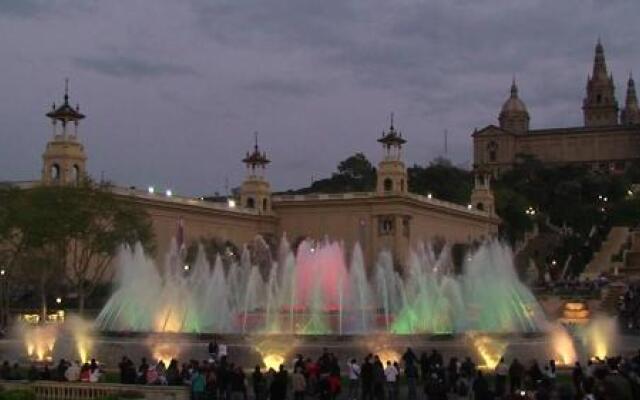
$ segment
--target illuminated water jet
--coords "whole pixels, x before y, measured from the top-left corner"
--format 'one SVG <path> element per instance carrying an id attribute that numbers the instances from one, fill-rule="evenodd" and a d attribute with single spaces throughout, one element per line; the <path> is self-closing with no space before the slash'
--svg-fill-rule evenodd
<path id="1" fill-rule="evenodd" d="M 475 332 L 468 332 L 467 336 L 472 346 L 484 363 L 478 367 L 492 370 L 496 367 L 506 351 L 508 345 L 506 341 L 483 334 L 479 334 Z"/>
<path id="2" fill-rule="evenodd" d="M 58 333 L 58 327 L 54 325 L 40 325 L 36 326 L 22 326 L 21 329 L 24 342 L 28 358 L 34 361 L 51 361 L 53 357 L 53 353 Z"/>
<path id="3" fill-rule="evenodd" d="M 584 330 L 582 335 L 585 346 L 588 349 L 590 356 L 600 358 L 598 359 L 603 360 L 608 356 L 612 356 L 615 351 L 614 344 L 616 343 L 618 335 L 618 329 L 617 322 L 615 318 L 600 315 L 591 320 Z"/>
<path id="4" fill-rule="evenodd" d="M 534 296 L 518 279 L 513 267 L 513 256 L 509 248 L 497 242 L 490 242 L 481 246 L 464 262 L 462 275 L 454 274 L 449 247 L 437 252 L 430 246 L 420 246 L 410 253 L 408 264 L 400 270 L 390 253 L 382 252 L 372 267 L 366 267 L 360 246 L 354 246 L 349 262 L 341 243 L 302 241 L 294 253 L 283 240 L 279 257 L 260 268 L 253 263 L 246 248 L 239 263 L 225 267 L 219 257 L 211 266 L 202 249 L 186 273 L 179 253 L 174 249 L 167 257 L 166 268 L 160 269 L 145 255 L 139 246 L 132 251 L 122 251 L 119 256 L 119 288 L 107 303 L 96 320 L 97 328 L 103 331 L 288 334 L 331 335 L 384 333 L 405 334 L 453 334 L 471 331 L 490 333 L 542 332 L 547 321 Z M 272 254 L 263 241 L 257 240 L 254 247 L 265 246 L 264 254 Z"/>
<path id="5" fill-rule="evenodd" d="M 567 366 L 573 365 L 578 359 L 574 341 L 570 334 L 564 326 L 558 323 L 553 325 L 550 329 L 553 357 L 557 364 Z"/>

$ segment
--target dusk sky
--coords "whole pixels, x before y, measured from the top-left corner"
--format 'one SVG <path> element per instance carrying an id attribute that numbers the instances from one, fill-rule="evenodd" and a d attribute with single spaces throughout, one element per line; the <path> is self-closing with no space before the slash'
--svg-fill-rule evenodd
<path id="1" fill-rule="evenodd" d="M 424 164 L 444 153 L 443 132 L 449 130 L 449 158 L 466 168 L 471 165 L 472 129 L 494 123 L 515 73 L 522 97 L 529 109 L 532 129 L 582 124 L 581 104 L 597 38 L 601 36 L 610 70 L 614 73 L 618 101 L 623 104 L 627 78 L 632 69 L 640 76 L 639 1 L 548 0 L 511 1 L 323 0 L 110 0 L 106 1 L 0 0 L 0 181 L 34 179 L 40 176 L 41 155 L 52 132 L 45 113 L 62 99 L 65 77 L 70 78 L 71 98 L 87 116 L 79 130 L 89 158 L 88 169 L 95 178 L 103 176 L 122 186 L 170 188 L 177 194 L 198 195 L 224 191 L 226 177 L 231 187 L 239 185 L 245 173 L 241 159 L 252 146 L 254 131 L 259 131 L 261 146 L 272 160 L 267 174 L 275 190 L 303 187 L 314 178 L 329 176 L 339 161 L 361 150 L 376 164 L 382 154 L 376 139 L 388 125 L 390 111 L 396 112 L 396 124 L 408 141 L 405 157 L 408 164 Z"/>

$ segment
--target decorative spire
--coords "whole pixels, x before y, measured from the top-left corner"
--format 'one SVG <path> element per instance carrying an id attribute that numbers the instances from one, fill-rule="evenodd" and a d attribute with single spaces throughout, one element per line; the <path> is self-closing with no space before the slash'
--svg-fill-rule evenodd
<path id="1" fill-rule="evenodd" d="M 625 107 L 621 114 L 621 120 L 622 124 L 627 125 L 632 125 L 640 123 L 640 108 L 639 110 L 634 80 L 631 72 L 630 71 L 628 81 L 626 99 L 625 103 Z"/>
<path id="2" fill-rule="evenodd" d="M 64 100 L 64 104 L 68 105 L 69 95 L 69 78 L 65 78 L 65 89 Z"/>
<path id="3" fill-rule="evenodd" d="M 56 108 L 55 102 L 52 106 L 52 110 L 45 115 L 55 121 L 61 121 L 63 125 L 65 125 L 70 122 L 77 124 L 79 120 L 85 118 L 85 115 L 79 112 L 79 105 L 77 105 L 75 109 L 69 105 L 69 80 L 67 77 L 65 80 L 64 95 L 64 99 L 63 103 L 60 107 Z"/>
<path id="4" fill-rule="evenodd" d="M 595 53 L 593 69 L 593 77 L 596 79 L 603 78 L 601 79 L 607 78 L 607 69 L 603 46 L 599 38 L 595 49 Z"/>
<path id="5" fill-rule="evenodd" d="M 392 111 L 390 114 L 390 126 L 388 132 L 382 131 L 382 137 L 377 141 L 382 143 L 385 148 L 396 147 L 400 148 L 405 142 L 406 144 L 406 140 L 402 138 L 402 133 L 395 129 L 394 124 L 394 114 Z"/>
<path id="6" fill-rule="evenodd" d="M 242 161 L 249 167 L 253 169 L 259 166 L 264 167 L 271 161 L 267 157 L 265 152 L 260 152 L 258 142 L 258 133 L 257 130 L 254 134 L 254 149 L 252 153 L 247 152 L 245 157 Z"/>
<path id="7" fill-rule="evenodd" d="M 518 86 L 517 88 L 515 73 L 512 78 L 512 84 L 510 89 L 511 97 L 512 98 L 517 98 L 518 96 Z"/>

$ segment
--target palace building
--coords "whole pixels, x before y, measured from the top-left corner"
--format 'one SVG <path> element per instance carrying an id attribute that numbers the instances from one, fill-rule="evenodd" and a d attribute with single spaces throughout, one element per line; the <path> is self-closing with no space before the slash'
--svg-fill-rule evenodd
<path id="1" fill-rule="evenodd" d="M 377 170 L 377 188 L 374 192 L 292 195 L 273 195 L 266 173 L 269 160 L 266 153 L 260 149 L 257 139 L 253 148 L 242 160 L 246 166 L 247 174 L 240 187 L 239 196 L 222 203 L 158 192 L 132 188 L 114 187 L 114 192 L 125 200 L 136 202 L 147 210 L 152 219 L 157 242 L 157 261 L 163 259 L 178 231 L 186 244 L 202 238 L 215 238 L 239 248 L 259 235 L 277 243 L 284 235 L 292 243 L 307 238 L 318 240 L 330 239 L 342 242 L 348 253 L 357 242 L 361 245 L 367 266 L 372 264 L 382 250 L 389 250 L 397 264 L 405 264 L 409 248 L 419 243 L 437 239 L 453 243 L 467 244 L 497 235 L 500 221 L 495 212 L 494 201 L 487 177 L 479 175 L 469 205 L 460 205 L 408 192 L 407 172 L 401 151 L 406 140 L 392 123 L 379 140 L 383 151 Z M 70 106 L 68 89 L 66 87 L 62 105 L 58 107 L 54 104 L 47 116 L 51 121 L 53 133 L 43 154 L 41 179 L 24 186 L 74 184 L 87 174 L 87 157 L 78 128 L 85 115 L 81 114 L 79 108 Z"/>
<path id="2" fill-rule="evenodd" d="M 512 167 L 517 162 L 519 154 L 533 156 L 546 164 L 577 164 L 605 172 L 615 173 L 624 171 L 631 162 L 640 158 L 640 112 L 633 77 L 629 75 L 624 106 L 621 111 L 616 98 L 613 76 L 608 73 L 603 46 L 599 40 L 596 47 L 592 74 L 587 77 L 586 94 L 582 104 L 584 122 L 583 126 L 545 129 L 530 129 L 530 115 L 524 102 L 520 97 L 518 87 L 514 78 L 509 97 L 503 105 L 498 117 L 498 125 L 489 125 L 473 132 L 474 156 L 474 165 L 489 171 L 496 175 Z"/>

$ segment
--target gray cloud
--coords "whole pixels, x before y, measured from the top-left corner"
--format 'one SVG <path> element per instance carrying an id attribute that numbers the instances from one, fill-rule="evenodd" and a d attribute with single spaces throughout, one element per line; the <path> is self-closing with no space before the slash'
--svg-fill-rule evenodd
<path id="1" fill-rule="evenodd" d="M 0 15 L 12 16 L 0 23 L 0 49 L 3 55 L 0 102 L 0 117 L 7 132 L 29 132 L 0 145 L 0 180 L 37 175 L 48 128 L 40 112 L 42 105 L 58 99 L 62 78 L 71 76 L 74 100 L 82 104 L 88 116 L 81 128 L 93 170 L 124 184 L 170 186 L 177 192 L 200 193 L 222 189 L 226 177 L 236 186 L 244 175 L 240 160 L 251 144 L 251 132 L 261 131 L 261 142 L 271 158 L 268 176 L 277 190 L 308 184 L 310 175 L 320 177 L 333 171 L 339 159 L 361 150 L 375 162 L 381 154 L 375 139 L 387 123 L 389 111 L 396 111 L 397 123 L 409 141 L 406 161 L 423 163 L 442 154 L 444 129 L 449 130 L 449 156 L 458 165 L 470 161 L 472 128 L 495 122 L 502 102 L 507 98 L 512 75 L 516 74 L 521 94 L 530 111 L 532 127 L 568 126 L 581 123 L 581 107 L 586 75 L 590 71 L 596 37 L 602 37 L 610 69 L 616 79 L 618 100 L 622 105 L 627 71 L 640 68 L 640 51 L 635 20 L 640 11 L 640 3 L 634 1 L 554 0 L 510 1 L 424 0 L 194 0 L 179 2 L 167 0 L 91 2 L 91 12 L 74 13 L 69 0 L 0 2 Z"/>
<path id="2" fill-rule="evenodd" d="M 35 16 L 50 9 L 52 5 L 47 0 L 0 0 L 0 17 L 5 16 L 13 16 L 22 18 Z"/>
<path id="3" fill-rule="evenodd" d="M 175 76 L 187 75 L 196 76 L 197 72 L 193 67 L 156 61 L 149 61 L 134 57 L 117 55 L 119 56 L 76 57 L 73 61 L 80 67 L 102 74 L 115 77 L 140 78 L 146 77 Z"/>

